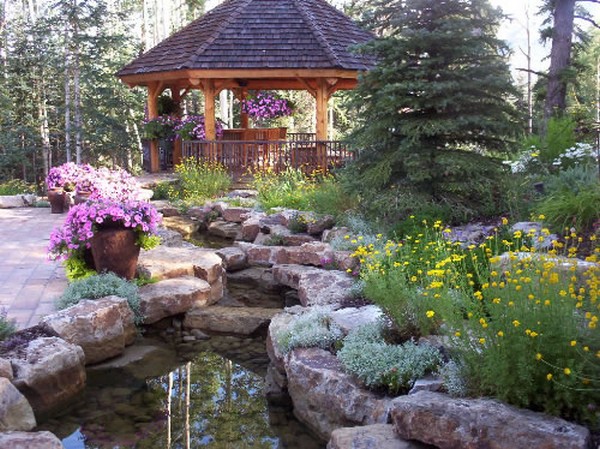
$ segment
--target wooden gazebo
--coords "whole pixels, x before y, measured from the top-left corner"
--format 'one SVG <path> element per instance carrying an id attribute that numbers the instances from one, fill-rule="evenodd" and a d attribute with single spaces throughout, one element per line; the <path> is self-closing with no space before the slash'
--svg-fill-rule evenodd
<path id="1" fill-rule="evenodd" d="M 223 88 L 232 90 L 238 99 L 244 99 L 248 90 L 306 90 L 316 98 L 316 141 L 326 141 L 328 125 L 327 107 L 329 98 L 337 90 L 352 89 L 356 86 L 359 73 L 373 67 L 373 60 L 367 55 L 354 52 L 353 48 L 372 39 L 372 34 L 360 28 L 346 16 L 323 0 L 227 0 L 199 19 L 191 23 L 121 69 L 116 75 L 130 86 L 146 86 L 148 90 L 148 118 L 158 117 L 158 97 L 164 90 L 170 89 L 174 101 L 179 101 L 192 89 L 201 89 L 205 98 L 205 121 L 206 141 L 215 141 L 215 98 Z M 159 171 L 158 142 L 152 141 L 150 150 L 151 172 Z M 242 128 L 247 128 L 247 117 L 242 116 Z"/>

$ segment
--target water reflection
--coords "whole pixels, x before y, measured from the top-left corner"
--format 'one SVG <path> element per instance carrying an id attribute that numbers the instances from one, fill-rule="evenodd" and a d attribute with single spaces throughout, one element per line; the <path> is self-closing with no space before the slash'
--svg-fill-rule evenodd
<path id="1" fill-rule="evenodd" d="M 251 361 L 256 361 L 256 344 L 232 344 L 232 340 L 214 339 L 202 345 L 184 349 L 196 353 L 192 360 L 175 366 L 159 350 L 159 363 L 172 364 L 159 376 L 147 377 L 142 368 L 153 365 L 141 364 L 139 369 L 131 364 L 118 368 L 91 370 L 87 389 L 66 413 L 48 420 L 39 429 L 52 431 L 62 438 L 65 449 L 190 449 L 200 447 L 219 449 L 243 449 L 247 448 L 270 449 L 323 449 L 325 444 L 314 439 L 291 415 L 291 410 L 270 406 L 262 395 L 264 363 L 253 373 Z M 229 359 L 218 353 L 219 347 L 228 352 Z"/>

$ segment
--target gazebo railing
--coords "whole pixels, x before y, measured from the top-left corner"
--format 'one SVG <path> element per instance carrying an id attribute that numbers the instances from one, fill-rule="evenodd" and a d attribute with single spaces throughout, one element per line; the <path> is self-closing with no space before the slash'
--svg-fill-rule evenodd
<path id="1" fill-rule="evenodd" d="M 281 172 L 287 168 L 301 169 L 305 172 L 309 173 L 319 169 L 326 171 L 343 165 L 354 158 L 354 152 L 348 150 L 347 142 L 337 141 L 319 141 L 313 140 L 297 141 L 289 140 L 267 141 L 251 141 L 218 140 L 214 141 L 182 141 L 182 157 L 187 158 L 193 157 L 199 160 L 218 162 L 224 165 L 231 173 L 241 173 L 252 170 Z"/>

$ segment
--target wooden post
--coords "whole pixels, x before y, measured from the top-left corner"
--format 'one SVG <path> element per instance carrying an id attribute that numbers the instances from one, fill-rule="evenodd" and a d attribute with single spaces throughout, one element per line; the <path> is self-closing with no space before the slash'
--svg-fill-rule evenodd
<path id="1" fill-rule="evenodd" d="M 325 79 L 317 79 L 316 102 L 316 141 L 323 141 L 327 140 L 328 124 L 328 104 L 329 96 L 328 85 Z M 324 171 L 327 167 L 327 163 L 326 144 L 317 144 L 317 152 L 320 166 Z"/>
<path id="2" fill-rule="evenodd" d="M 180 164 L 182 160 L 182 140 L 179 136 L 174 140 L 173 151 L 173 166 Z M 177 112 L 178 117 L 181 117 L 181 108 L 180 104 L 181 100 L 181 95 L 179 87 L 172 87 L 171 89 L 172 93 L 172 97 L 173 101 L 177 103 L 178 107 L 178 114 Z"/>
<path id="3" fill-rule="evenodd" d="M 216 140 L 215 109 L 215 102 L 216 92 L 214 80 L 207 80 L 204 84 L 205 108 L 205 139 L 210 141 L 212 140 Z"/>
<path id="4" fill-rule="evenodd" d="M 148 119 L 154 119 L 158 117 L 158 96 L 162 87 L 161 83 L 156 82 L 148 86 L 148 97 L 147 101 Z M 160 164 L 158 143 L 157 139 L 152 139 L 150 142 L 150 172 L 153 173 L 159 172 L 160 168 Z"/>

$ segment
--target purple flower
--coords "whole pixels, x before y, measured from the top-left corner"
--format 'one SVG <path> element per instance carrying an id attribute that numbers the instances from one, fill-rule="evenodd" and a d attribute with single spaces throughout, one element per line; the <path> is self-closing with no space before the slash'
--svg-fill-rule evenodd
<path id="1" fill-rule="evenodd" d="M 259 91 L 255 96 L 250 96 L 241 103 L 242 112 L 248 114 L 253 120 L 262 119 L 272 119 L 285 116 L 289 116 L 293 113 L 292 109 L 288 101 L 279 97 L 272 93 Z"/>

